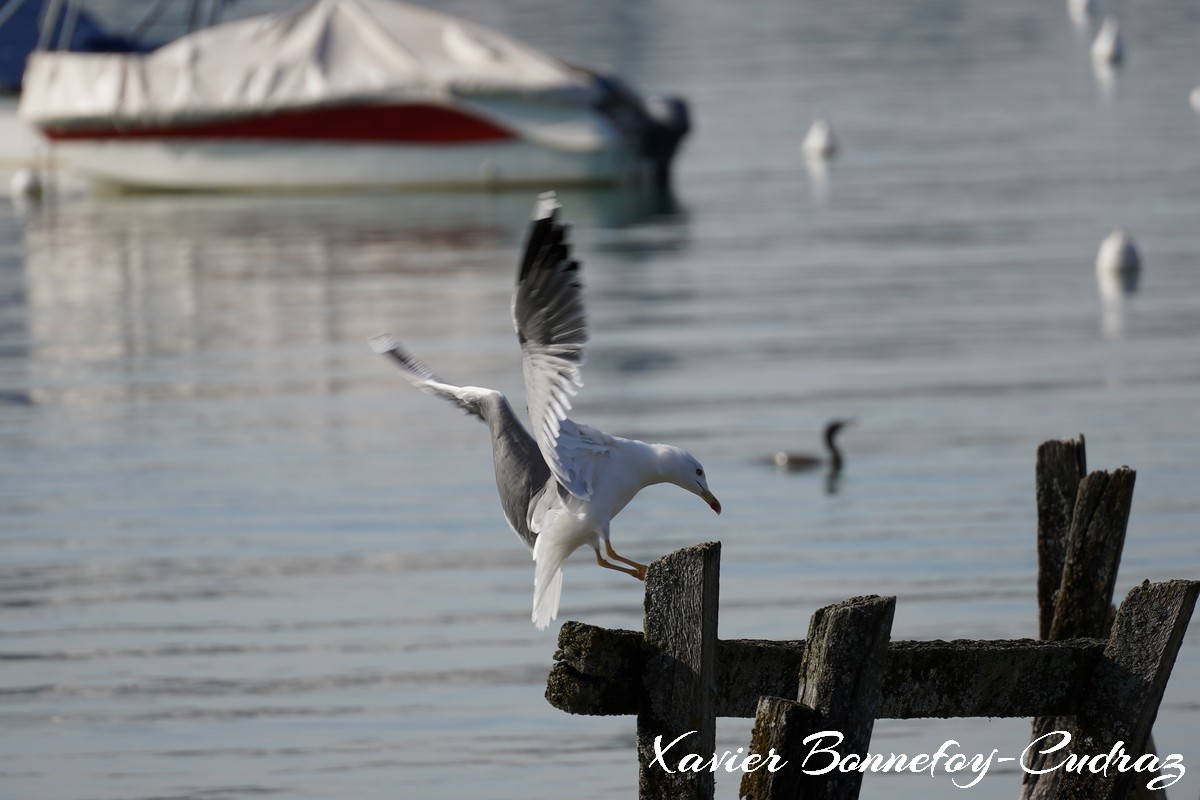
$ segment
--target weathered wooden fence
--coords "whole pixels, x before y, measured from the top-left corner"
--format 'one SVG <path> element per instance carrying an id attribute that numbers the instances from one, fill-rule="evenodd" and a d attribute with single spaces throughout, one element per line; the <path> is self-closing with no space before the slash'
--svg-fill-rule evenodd
<path id="1" fill-rule="evenodd" d="M 787 766 L 745 772 L 740 794 L 753 800 L 857 797 L 863 775 L 858 771 L 811 774 L 799 767 L 808 751 L 803 739 L 820 731 L 838 731 L 845 738 L 835 747 L 840 754 L 867 754 L 874 719 L 989 717 L 1034 717 L 1033 736 L 1061 730 L 1072 734 L 1071 753 L 1105 754 L 1119 741 L 1132 759 L 1151 751 L 1150 730 L 1200 589 L 1200 581 L 1145 582 L 1134 588 L 1114 614 L 1111 601 L 1129 513 L 1135 474 L 1129 468 L 1086 474 L 1083 438 L 1042 444 L 1037 458 L 1039 640 L 889 641 L 895 597 L 858 597 L 818 610 L 811 618 L 807 639 L 794 641 L 718 640 L 720 543 L 709 543 L 671 553 L 651 564 L 646 580 L 644 632 L 611 630 L 575 622 L 564 623 L 545 695 L 553 706 L 576 715 L 636 715 L 640 797 L 644 800 L 710 800 L 714 793 L 714 770 L 676 769 L 681 754 L 714 755 L 716 717 L 756 718 L 748 753 L 766 756 L 772 749 Z M 1150 774 L 1112 769 L 1101 772 L 1059 770 L 1025 778 L 1021 795 L 1031 800 L 1124 798 L 1144 789 Z"/>

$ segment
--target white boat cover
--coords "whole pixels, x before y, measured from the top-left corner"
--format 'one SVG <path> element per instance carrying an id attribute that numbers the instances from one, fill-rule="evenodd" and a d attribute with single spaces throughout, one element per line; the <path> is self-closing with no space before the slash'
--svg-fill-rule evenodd
<path id="1" fill-rule="evenodd" d="M 35 125 L 84 125 L 100 121 L 144 125 L 359 102 L 412 101 L 451 102 L 456 98 L 501 99 L 506 96 L 585 103 L 596 90 L 588 75 L 497 32 L 469 22 L 395 0 L 316 0 L 299 9 L 239 20 L 187 35 L 146 55 L 36 52 L 28 64 L 19 112 L 24 120 Z"/>

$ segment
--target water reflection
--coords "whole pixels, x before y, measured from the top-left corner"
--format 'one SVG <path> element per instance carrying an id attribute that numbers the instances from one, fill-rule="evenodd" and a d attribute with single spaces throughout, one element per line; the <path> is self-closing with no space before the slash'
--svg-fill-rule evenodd
<path id="1" fill-rule="evenodd" d="M 1098 290 L 1101 302 L 1102 314 L 1102 331 L 1106 338 L 1121 338 L 1125 335 L 1127 307 L 1133 294 L 1139 289 L 1141 270 L 1097 269 L 1096 273 Z"/>
<path id="2" fill-rule="evenodd" d="M 387 317 L 396 298 L 373 285 L 373 276 L 463 273 L 465 288 L 440 299 L 448 316 L 480 314 L 483 295 L 472 288 L 471 274 L 498 269 L 508 273 L 535 195 L 533 191 L 486 194 L 465 193 L 308 197 L 243 196 L 239 197 L 165 196 L 96 197 L 49 205 L 26 219 L 24 276 L 25 334 L 15 339 L 25 354 L 27 399 L 40 403 L 98 403 L 169 396 L 250 396 L 288 391 L 332 393 L 343 370 L 337 346 L 356 336 L 355 319 Z M 626 226 L 678 208 L 669 196 L 621 191 L 561 193 L 576 223 L 602 227 Z M 297 375 L 279 357 L 298 347 L 329 352 L 320 368 Z M 222 371 L 246 373 L 246 360 L 260 382 L 250 387 L 218 379 Z"/>
<path id="3" fill-rule="evenodd" d="M 829 199 L 829 177 L 830 167 L 828 158 L 822 156 L 805 153 L 804 158 L 804 165 L 810 191 L 810 195 L 814 202 L 821 204 L 827 203 Z"/>
<path id="4" fill-rule="evenodd" d="M 1118 69 L 1112 64 L 1102 61 L 1093 60 L 1092 69 L 1097 89 L 1101 99 L 1106 103 L 1111 103 L 1115 100 L 1117 92 L 1117 75 Z"/>

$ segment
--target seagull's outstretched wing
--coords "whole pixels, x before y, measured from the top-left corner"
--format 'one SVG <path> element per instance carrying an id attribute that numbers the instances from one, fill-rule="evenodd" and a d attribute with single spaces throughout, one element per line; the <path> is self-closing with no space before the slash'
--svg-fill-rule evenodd
<path id="1" fill-rule="evenodd" d="M 540 450 L 556 479 L 572 494 L 583 499 L 590 499 L 591 487 L 572 455 L 577 444 L 573 426 L 562 426 L 574 396 L 582 384 L 581 368 L 583 364 L 587 330 L 578 262 L 571 258 L 565 227 L 558 220 L 559 205 L 553 193 L 540 195 L 518 275 L 512 305 L 514 323 L 523 354 L 523 368 L 528 408 L 534 435 Z"/>
<path id="2" fill-rule="evenodd" d="M 406 378 L 415 386 L 422 391 L 440 396 L 453 402 L 465 411 L 486 420 L 482 405 L 486 399 L 499 393 L 493 390 L 476 387 L 459 387 L 445 383 L 420 361 L 402 348 L 397 340 L 391 334 L 379 334 L 368 341 L 372 349 L 376 353 L 389 356 L 397 362 Z"/>

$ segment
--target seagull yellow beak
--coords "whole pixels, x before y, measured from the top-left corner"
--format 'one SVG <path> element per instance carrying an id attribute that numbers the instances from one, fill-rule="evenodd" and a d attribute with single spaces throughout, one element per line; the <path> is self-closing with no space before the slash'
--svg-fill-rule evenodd
<path id="1" fill-rule="evenodd" d="M 706 490 L 701 493 L 701 497 L 707 502 L 712 510 L 719 515 L 721 513 L 722 507 L 717 498 L 709 491 Z"/>

